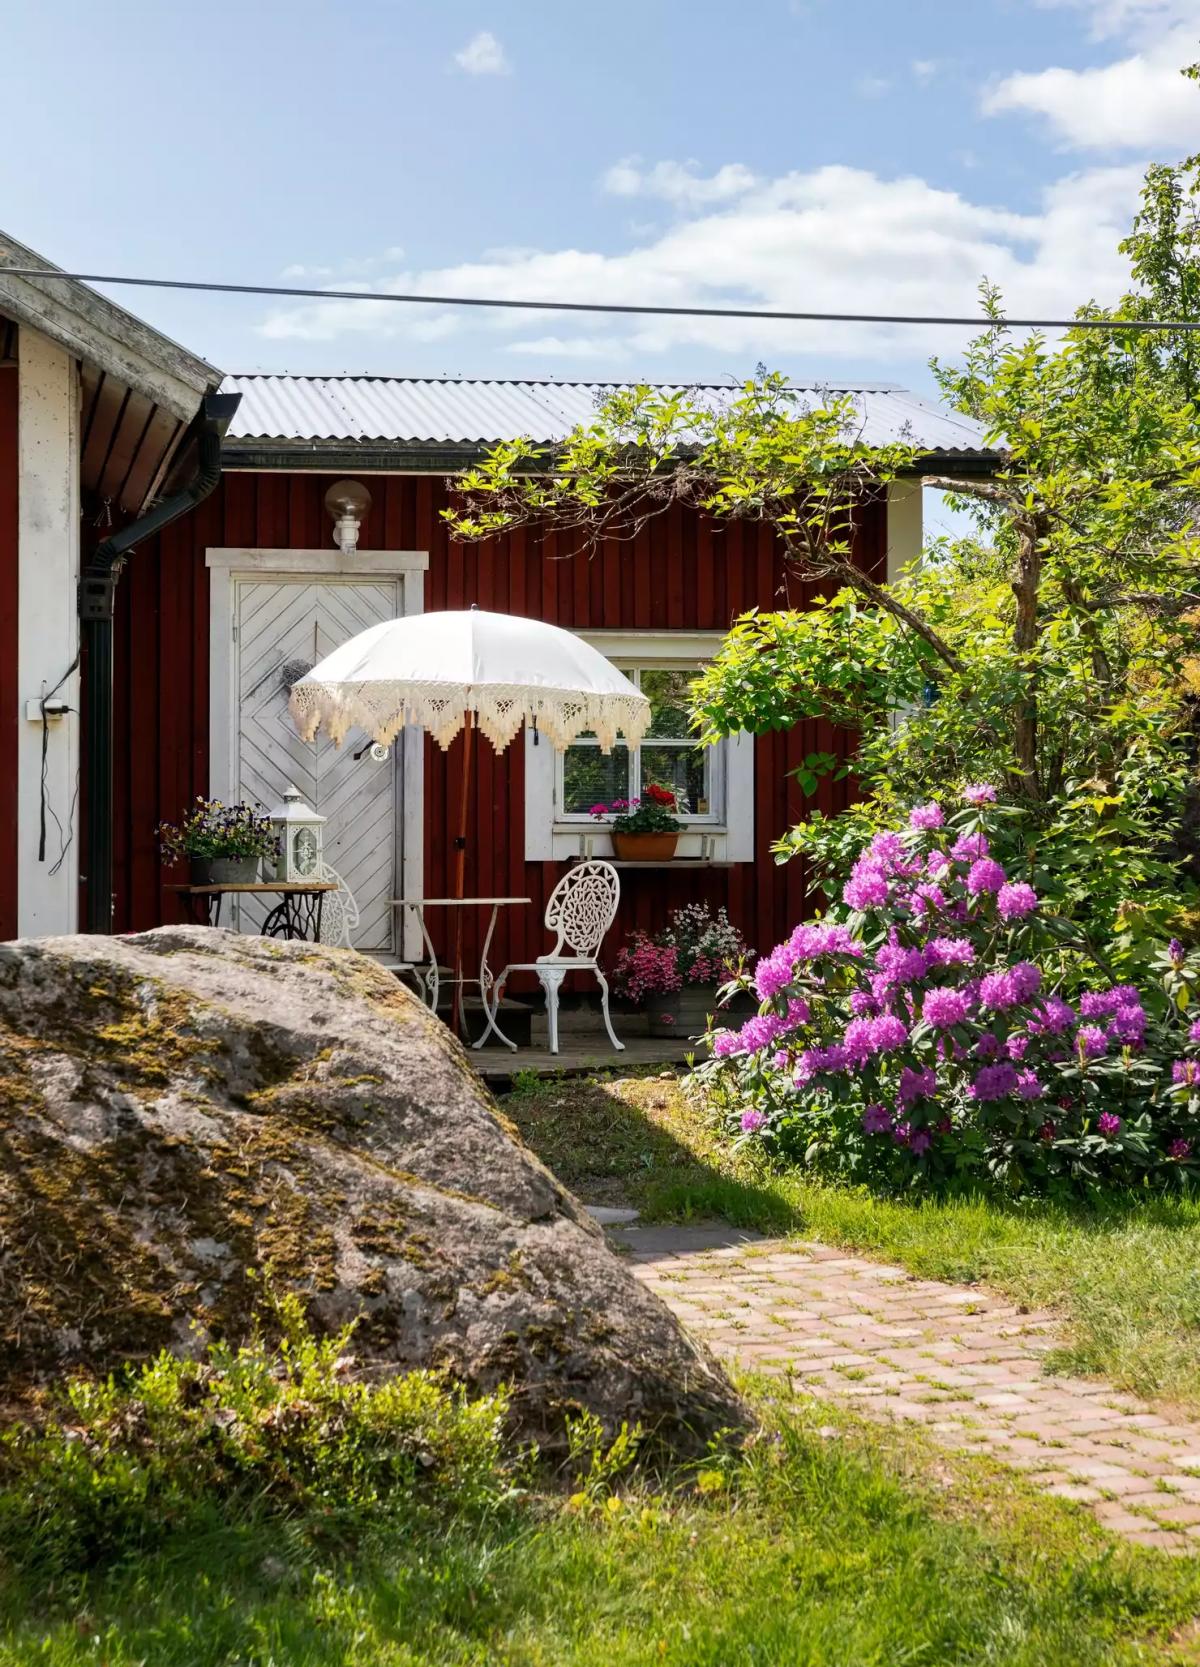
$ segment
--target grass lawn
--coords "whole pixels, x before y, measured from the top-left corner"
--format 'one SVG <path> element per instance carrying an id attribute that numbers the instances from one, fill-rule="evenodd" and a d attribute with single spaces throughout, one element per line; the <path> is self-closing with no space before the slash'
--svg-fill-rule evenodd
<path id="1" fill-rule="evenodd" d="M 520 1086 L 503 1104 L 531 1146 L 587 1202 L 636 1204 L 650 1220 L 716 1216 L 767 1232 L 800 1234 L 900 1263 L 923 1277 L 987 1284 L 1028 1305 L 1058 1307 L 1065 1317 L 1067 1342 L 1051 1363 L 1059 1370 L 1100 1375 L 1133 1392 L 1200 1413 L 1200 1198 L 1158 1198 L 1114 1203 L 1101 1210 L 1034 1205 L 1010 1209 L 984 1199 L 897 1202 L 733 1159 L 671 1077 L 548 1079 Z"/>
<path id="2" fill-rule="evenodd" d="M 826 1408 L 801 1408 L 776 1418 L 751 1452 L 658 1492 L 621 1484 L 582 1507 L 545 1497 L 520 1500 L 483 1523 L 383 1529 L 352 1560 L 314 1546 L 311 1539 L 280 1524 L 230 1523 L 142 1553 L 114 1571 L 49 1586 L 0 1577 L 0 1662 L 6 1667 L 135 1667 L 416 1667 L 420 1664 L 481 1664 L 728 1667 L 893 1667 L 897 1663 L 1077 1667 L 1122 1663 L 1181 1664 L 1200 1660 L 1200 1562 L 1114 1545 L 1082 1511 L 1030 1494 L 1016 1478 L 927 1449 L 916 1435 L 852 1424 Z"/>

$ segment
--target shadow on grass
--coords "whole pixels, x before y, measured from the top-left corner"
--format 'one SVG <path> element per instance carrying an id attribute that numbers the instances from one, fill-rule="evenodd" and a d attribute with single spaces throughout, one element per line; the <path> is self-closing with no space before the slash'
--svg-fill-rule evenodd
<path id="1" fill-rule="evenodd" d="M 503 1104 L 529 1144 L 568 1187 L 589 1204 L 633 1204 L 648 1221 L 691 1221 L 719 1217 L 732 1225 L 772 1234 L 808 1234 L 850 1247 L 904 1257 L 911 1268 L 925 1275 L 967 1282 L 989 1277 L 995 1263 L 1066 1248 L 1101 1271 L 1106 1248 L 1119 1242 L 1151 1262 L 1176 1238 L 1200 1267 L 1200 1195 L 1194 1189 L 1173 1194 L 1125 1192 L 1091 1200 L 1012 1200 L 974 1188 L 905 1195 L 822 1179 L 798 1167 L 772 1168 L 732 1153 L 727 1140 L 685 1092 L 682 1080 L 674 1074 L 544 1079 L 513 1092 Z M 1194 1282 L 1196 1321 L 1200 1324 L 1200 1275 Z"/>
<path id="2" fill-rule="evenodd" d="M 652 1075 L 542 1079 L 514 1090 L 502 1103 L 526 1141 L 566 1186 L 588 1204 L 633 1205 L 648 1219 L 686 1221 L 718 1217 L 737 1227 L 780 1233 L 798 1231 L 803 1224 L 803 1211 L 780 1194 L 770 1180 L 738 1171 L 723 1142 L 698 1108 L 686 1101 L 678 1075 L 657 1072 Z"/>

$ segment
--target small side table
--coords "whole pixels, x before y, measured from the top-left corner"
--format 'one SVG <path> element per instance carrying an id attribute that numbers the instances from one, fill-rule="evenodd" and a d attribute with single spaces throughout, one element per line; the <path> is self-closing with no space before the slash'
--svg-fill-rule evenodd
<path id="1" fill-rule="evenodd" d="M 216 927 L 219 923 L 224 896 L 241 894 L 276 895 L 281 899 L 265 918 L 260 935 L 295 940 L 320 941 L 324 896 L 338 889 L 337 881 L 287 882 L 280 881 L 205 885 L 173 885 L 169 889 L 179 895 L 197 923 Z"/>

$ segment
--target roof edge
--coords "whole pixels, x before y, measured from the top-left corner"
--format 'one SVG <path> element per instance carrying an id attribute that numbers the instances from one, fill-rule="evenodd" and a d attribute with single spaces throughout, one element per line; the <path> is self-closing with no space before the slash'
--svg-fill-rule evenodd
<path id="1" fill-rule="evenodd" d="M 141 393 L 185 423 L 192 419 L 203 396 L 218 389 L 224 373 L 83 283 L 71 278 L 23 278 L 5 273 L 5 266 L 50 268 L 55 264 L 7 235 L 0 232 L 0 310 L 15 318 L 18 324 L 39 331 L 75 355 L 90 362 L 125 385 Z"/>
<path id="2" fill-rule="evenodd" d="M 333 473 L 452 474 L 483 461 L 493 448 L 494 441 L 457 446 L 443 443 L 425 446 L 410 443 L 360 442 L 345 440 L 303 442 L 252 437 L 226 439 L 222 451 L 223 465 L 228 471 L 253 472 L 279 471 Z M 909 478 L 940 472 L 979 476 L 994 473 L 1003 455 L 997 450 L 923 451 L 902 474 Z"/>

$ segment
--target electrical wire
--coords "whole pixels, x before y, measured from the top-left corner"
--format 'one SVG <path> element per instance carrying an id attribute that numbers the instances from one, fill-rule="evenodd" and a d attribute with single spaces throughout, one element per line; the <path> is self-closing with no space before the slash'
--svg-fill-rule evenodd
<path id="1" fill-rule="evenodd" d="M 49 279 L 164 289 L 305 299 L 385 302 L 396 304 L 509 309 L 539 311 L 752 320 L 763 322 L 818 322 L 930 327 L 1106 330 L 1135 332 L 1200 332 L 1200 319 L 1168 320 L 1147 319 L 990 317 L 986 315 L 914 315 L 660 305 L 608 302 L 545 300 L 471 296 L 452 296 L 171 279 L 0 266 L 0 276 Z"/>

